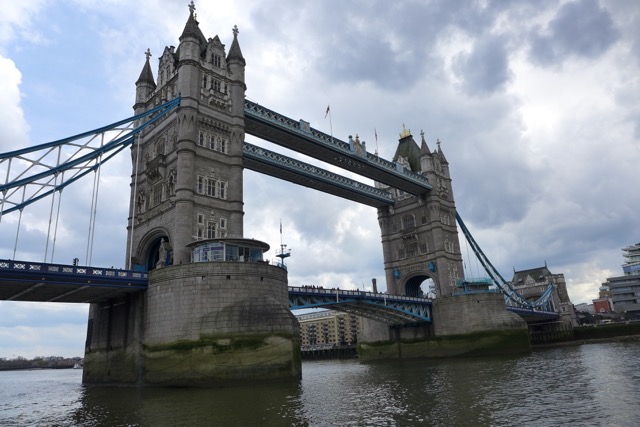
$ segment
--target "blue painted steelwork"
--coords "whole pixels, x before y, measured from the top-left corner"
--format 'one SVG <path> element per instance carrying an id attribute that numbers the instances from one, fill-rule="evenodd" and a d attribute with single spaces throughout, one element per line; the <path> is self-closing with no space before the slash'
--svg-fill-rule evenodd
<path id="1" fill-rule="evenodd" d="M 66 187 L 96 169 L 133 143 L 136 134 L 166 116 L 168 112 L 180 105 L 180 97 L 145 112 L 97 129 L 59 140 L 35 146 L 0 154 L 0 179 L 5 179 L 0 184 L 0 215 L 23 209 L 24 207 Z M 23 189 L 23 195 L 20 201 L 11 200 L 12 196 L 17 197 L 19 189 Z M 71 147 L 76 149 L 75 153 L 61 153 L 61 149 Z M 112 132 L 116 133 L 115 137 L 104 143 L 106 135 Z M 26 189 L 30 184 L 36 188 L 25 197 Z M 14 167 L 21 166 L 25 169 L 12 173 L 12 162 Z M 75 142 L 85 138 L 91 138 L 86 143 Z M 71 176 L 64 177 L 65 172 L 69 172 Z M 5 209 L 5 204 L 12 205 Z M 61 161 L 62 154 L 66 157 Z"/>
<path id="2" fill-rule="evenodd" d="M 511 284 L 503 278 L 491 263 L 479 246 L 462 220 L 459 214 L 456 211 L 456 219 L 459 225 L 478 259 L 493 282 L 503 294 L 508 307 L 512 307 L 526 309 L 532 309 L 548 313 L 556 313 L 553 309 L 551 298 L 554 287 L 551 283 L 541 297 L 534 301 L 530 301 L 518 292 Z"/>
<path id="3" fill-rule="evenodd" d="M 362 166 L 355 164 L 363 160 L 370 166 L 402 177 L 405 181 L 409 181 L 421 188 L 423 192 L 431 190 L 432 186 L 424 175 L 414 172 L 398 163 L 389 161 L 379 157 L 378 155 L 367 152 L 358 155 L 353 145 L 310 127 L 308 123 L 302 120 L 294 120 L 251 101 L 245 99 L 245 121 L 250 122 L 254 121 L 267 124 L 279 130 L 296 136 L 301 139 L 328 149 L 339 155 L 344 167 L 348 169 L 350 165 L 357 169 Z M 276 139 L 270 142 L 279 143 Z M 250 130 L 246 133 L 252 134 Z M 287 148 L 295 149 L 294 147 Z"/>
<path id="4" fill-rule="evenodd" d="M 0 300 L 25 301 L 72 302 L 94 302 L 128 293 L 146 291 L 148 284 L 148 274 L 145 272 L 107 268 L 10 260 L 0 260 Z"/>
<path id="5" fill-rule="evenodd" d="M 269 173 L 270 169 L 264 170 L 252 163 L 257 162 L 273 169 L 275 176 L 280 177 L 283 175 L 283 171 L 287 171 L 305 179 L 309 179 L 316 182 L 326 184 L 335 189 L 342 190 L 347 195 L 352 194 L 361 198 L 363 203 L 369 204 L 375 207 L 393 205 L 395 201 L 389 192 L 374 187 L 348 178 L 286 156 L 245 142 L 243 145 L 243 155 L 246 167 L 260 172 Z"/>
<path id="6" fill-rule="evenodd" d="M 391 295 L 370 292 L 302 287 L 293 287 L 289 286 L 289 308 L 293 310 L 299 309 L 324 307 L 352 313 L 394 325 L 423 323 L 432 321 L 431 310 L 431 300 L 423 298 Z"/>

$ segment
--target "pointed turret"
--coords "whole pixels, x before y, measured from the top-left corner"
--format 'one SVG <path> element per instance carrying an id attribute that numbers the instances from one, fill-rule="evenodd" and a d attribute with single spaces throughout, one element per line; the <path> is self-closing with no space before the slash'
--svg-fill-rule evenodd
<path id="1" fill-rule="evenodd" d="M 230 48 L 229 53 L 227 57 L 227 62 L 229 63 L 236 62 L 244 66 L 247 64 L 242 54 L 237 37 L 239 32 L 237 26 L 234 26 L 233 32 L 234 38 Z"/>
<path id="2" fill-rule="evenodd" d="M 156 84 L 153 75 L 150 64 L 150 59 L 151 55 L 149 48 L 145 53 L 146 57 L 145 63 L 138 79 L 135 84 L 136 84 L 136 105 L 133 109 L 137 109 L 137 105 L 144 103 L 153 92 L 156 88 Z"/>
<path id="3" fill-rule="evenodd" d="M 421 131 L 420 136 L 421 134 L 421 143 L 420 152 L 421 156 L 424 155 L 429 155 L 431 154 L 426 142 L 424 135 L 425 135 L 424 131 Z"/>
<path id="4" fill-rule="evenodd" d="M 448 164 L 448 162 L 441 148 L 441 143 L 438 138 L 437 143 L 438 148 L 437 150 L 438 154 L 440 157 L 440 159 L 441 163 L 446 164 Z"/>
<path id="5" fill-rule="evenodd" d="M 412 137 L 410 130 L 406 129 L 403 124 L 403 130 L 400 134 L 399 143 L 392 161 L 397 162 L 401 157 L 409 163 L 410 169 L 414 172 L 418 172 L 421 170 L 420 159 L 420 148 Z"/>
<path id="6" fill-rule="evenodd" d="M 186 23 L 182 35 L 178 38 L 181 42 L 184 38 L 191 37 L 196 39 L 202 44 L 206 44 L 206 39 L 204 35 L 199 27 L 199 24 L 196 18 L 195 9 L 195 5 L 193 1 L 189 5 L 190 13 L 189 17 Z"/>

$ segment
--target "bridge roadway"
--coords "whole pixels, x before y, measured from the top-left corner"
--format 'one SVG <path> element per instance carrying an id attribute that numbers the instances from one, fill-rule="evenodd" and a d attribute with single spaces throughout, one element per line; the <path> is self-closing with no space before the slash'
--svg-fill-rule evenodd
<path id="1" fill-rule="evenodd" d="M 146 291 L 148 284 L 148 274 L 144 272 L 105 268 L 7 260 L 0 260 L 0 301 L 60 302 L 65 303 L 95 303 L 131 293 Z M 289 309 L 328 308 L 348 312 L 391 324 L 417 324 L 432 321 L 432 300 L 425 298 L 400 296 L 361 291 L 289 286 Z M 558 318 L 558 313 L 514 307 L 505 308 L 517 314 L 530 323 Z"/>
<path id="2" fill-rule="evenodd" d="M 148 277 L 146 272 L 93 267 L 53 264 L 23 261 L 0 260 L 0 300 L 14 301 L 84 303 L 98 302 L 133 292 L 139 292 L 147 289 Z"/>
<path id="3" fill-rule="evenodd" d="M 302 120 L 294 120 L 253 102 L 245 100 L 245 133 L 251 135 L 355 173 L 414 195 L 421 195 L 433 189 L 425 176 L 414 172 L 394 162 L 388 161 L 366 151 L 365 147 L 356 147 L 354 143 L 347 143 L 310 127 L 308 123 Z"/>

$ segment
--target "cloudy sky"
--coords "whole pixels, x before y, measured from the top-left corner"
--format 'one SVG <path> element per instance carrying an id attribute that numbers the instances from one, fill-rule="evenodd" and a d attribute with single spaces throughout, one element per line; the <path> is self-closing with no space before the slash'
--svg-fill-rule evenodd
<path id="1" fill-rule="evenodd" d="M 333 135 L 344 140 L 357 133 L 373 151 L 375 128 L 381 157 L 392 158 L 403 123 L 417 137 L 422 129 L 432 150 L 438 138 L 451 167 L 457 209 L 486 254 L 507 280 L 517 270 L 539 267 L 546 262 L 552 272 L 564 274 L 573 303 L 590 302 L 605 278 L 621 274 L 621 248 L 640 241 L 638 170 L 640 160 L 640 4 L 636 0 L 408 1 L 321 1 L 262 0 L 198 2 L 196 11 L 203 33 L 230 46 L 233 26 L 238 25 L 240 45 L 247 62 L 246 75 L 249 99 L 329 133 L 329 120 L 324 118 L 327 105 L 331 104 Z M 55 140 L 108 124 L 131 115 L 136 81 L 150 47 L 155 76 L 158 56 L 166 45 L 176 45 L 188 16 L 187 0 L 22 1 L 3 4 L 0 25 L 0 152 Z M 369 287 L 374 276 L 385 290 L 379 227 L 375 210 L 249 171 L 245 173 L 245 235 L 279 246 L 279 221 L 283 222 L 283 237 L 294 255 L 288 261 L 291 285 L 320 284 L 346 288 Z M 0 357 L 51 355 L 74 356 L 83 354 L 88 306 L 78 305 L 0 302 Z M 126 153 L 103 169 L 92 265 L 124 267 L 130 159 Z M 90 181 L 65 192 L 54 262 L 69 263 L 75 257 L 85 260 L 90 201 Z M 41 261 L 44 257 L 48 204 L 24 214 L 15 259 Z M 0 259 L 13 258 L 17 215 L 5 215 L 0 224 Z M 466 276 L 480 275 L 477 262 L 466 259 Z M 464 258 L 468 248 L 461 242 Z"/>

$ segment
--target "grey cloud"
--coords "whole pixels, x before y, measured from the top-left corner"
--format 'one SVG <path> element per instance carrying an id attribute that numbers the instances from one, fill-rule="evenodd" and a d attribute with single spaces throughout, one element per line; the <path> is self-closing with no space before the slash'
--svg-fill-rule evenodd
<path id="1" fill-rule="evenodd" d="M 466 92 L 471 95 L 486 95 L 502 88 L 510 79 L 512 74 L 509 69 L 508 54 L 506 47 L 506 38 L 501 36 L 494 36 L 482 39 L 475 44 L 472 52 L 466 55 L 458 55 L 454 60 L 453 68 L 456 74 L 463 79 L 463 86 Z"/>
<path id="2" fill-rule="evenodd" d="M 615 26 L 608 11 L 600 6 L 597 0 L 581 0 L 564 4 L 559 9 L 555 16 L 544 29 L 538 28 L 531 34 L 530 47 L 530 56 L 533 62 L 546 66 L 561 63 L 568 57 L 573 56 L 588 58 L 596 58 L 605 52 L 613 44 L 619 39 L 619 31 Z"/>

